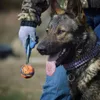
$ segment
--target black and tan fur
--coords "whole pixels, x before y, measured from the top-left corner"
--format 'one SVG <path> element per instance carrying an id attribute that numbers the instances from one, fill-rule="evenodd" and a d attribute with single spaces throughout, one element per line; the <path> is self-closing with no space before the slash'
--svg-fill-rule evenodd
<path id="1" fill-rule="evenodd" d="M 38 50 L 41 54 L 48 55 L 52 55 L 60 51 L 64 48 L 65 48 L 68 53 L 64 58 L 62 56 L 63 61 L 56 61 L 60 64 L 66 64 L 82 57 L 82 55 L 87 54 L 89 54 L 90 50 L 92 50 L 96 44 L 97 40 L 95 33 L 92 30 L 86 23 L 84 14 L 82 14 L 82 8 L 76 9 L 73 10 L 71 7 L 72 13 L 70 14 L 69 12 L 65 14 L 61 15 L 54 15 L 50 22 L 47 29 L 47 33 L 46 37 L 42 40 L 38 46 Z M 100 100 L 100 54 L 97 55 L 97 56 L 92 59 L 88 62 L 79 67 L 79 68 L 69 71 L 68 72 L 69 86 L 70 84 L 71 93 L 73 100 Z M 69 76 L 73 76 L 71 80 Z M 75 12 L 74 14 L 74 10 L 76 10 Z M 70 6 L 69 9 L 70 11 Z"/>

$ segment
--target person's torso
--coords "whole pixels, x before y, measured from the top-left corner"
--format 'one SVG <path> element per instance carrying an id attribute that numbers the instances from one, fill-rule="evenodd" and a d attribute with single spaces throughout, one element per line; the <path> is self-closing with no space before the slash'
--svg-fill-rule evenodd
<path id="1" fill-rule="evenodd" d="M 51 0 L 51 6 L 53 10 L 59 13 L 59 12 L 63 12 L 67 10 L 68 5 L 68 1 L 70 0 Z M 80 0 L 82 4 L 82 7 L 85 8 L 100 8 L 100 0 Z"/>

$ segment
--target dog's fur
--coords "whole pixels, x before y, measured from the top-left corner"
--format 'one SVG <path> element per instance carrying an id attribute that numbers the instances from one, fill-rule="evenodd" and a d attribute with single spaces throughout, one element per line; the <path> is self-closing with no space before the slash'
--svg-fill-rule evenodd
<path id="1" fill-rule="evenodd" d="M 47 36 L 42 40 L 38 46 L 38 51 L 42 54 L 48 55 L 52 55 L 62 50 L 62 48 L 66 48 L 67 55 L 65 52 L 65 54 L 66 56 L 61 57 L 60 60 L 57 61 L 59 66 L 59 64 L 66 64 L 73 61 L 74 60 L 80 58 L 85 54 L 87 54 L 89 53 L 91 49 L 93 49 L 97 41 L 96 35 L 95 34 L 92 30 L 85 22 L 83 14 L 79 15 L 80 11 L 83 11 L 81 10 L 77 10 L 77 14 L 72 11 L 73 13 L 69 14 L 69 13 L 61 15 L 54 15 L 49 24 L 47 30 Z M 99 54 L 94 58 L 92 59 L 88 62 L 76 69 L 69 71 L 68 72 L 68 76 L 71 76 L 72 79 L 69 78 L 71 77 L 68 77 L 71 91 L 71 93 L 73 100 L 100 100 L 100 54 Z M 62 59 L 63 59 L 63 61 L 59 61 Z M 70 9 L 72 10 L 72 8 Z"/>

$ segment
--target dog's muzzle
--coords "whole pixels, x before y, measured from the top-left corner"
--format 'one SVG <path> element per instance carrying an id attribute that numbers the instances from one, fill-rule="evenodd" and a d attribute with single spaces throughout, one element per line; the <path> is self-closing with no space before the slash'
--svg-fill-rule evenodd
<path id="1" fill-rule="evenodd" d="M 40 54 L 45 55 L 45 54 L 47 51 L 46 47 L 43 45 L 38 45 L 37 49 Z"/>

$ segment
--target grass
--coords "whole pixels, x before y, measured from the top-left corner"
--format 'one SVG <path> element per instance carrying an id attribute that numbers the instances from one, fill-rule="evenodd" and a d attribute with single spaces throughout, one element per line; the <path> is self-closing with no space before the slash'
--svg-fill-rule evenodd
<path id="1" fill-rule="evenodd" d="M 25 79 L 20 76 L 20 66 L 25 63 L 24 60 L 18 59 L 13 58 L 12 60 L 10 59 L 9 61 L 9 59 L 2 61 L 0 61 L 0 100 L 39 100 L 42 92 L 42 87 L 44 83 L 45 77 L 45 65 L 43 64 L 31 64 L 34 66 L 35 70 L 35 74 L 32 78 L 28 79 Z"/>
<path id="2" fill-rule="evenodd" d="M 34 94 L 36 93 L 22 93 L 19 91 L 9 91 L 9 93 L 7 93 L 0 95 L 0 100 L 39 100 L 40 98 L 40 94 L 38 93 Z"/>
<path id="3" fill-rule="evenodd" d="M 11 89 L 8 87 L 10 86 L 2 86 L 4 87 L 0 87 L 0 100 L 39 100 L 40 99 L 41 91 L 37 91 L 37 89 L 35 88 L 32 89 L 34 90 L 29 92 L 29 89 L 28 89 L 24 91 L 24 87 L 22 90 L 22 88 L 18 89 L 13 89 L 15 88 Z M 17 88 L 17 83 L 16 86 Z M 37 88 L 38 88 L 38 87 L 37 86 Z"/>
<path id="4" fill-rule="evenodd" d="M 23 95 L 23 94 L 16 91 L 11 92 L 10 94 L 0 95 L 0 100 L 26 100 L 27 96 L 26 98 L 26 95 Z"/>

